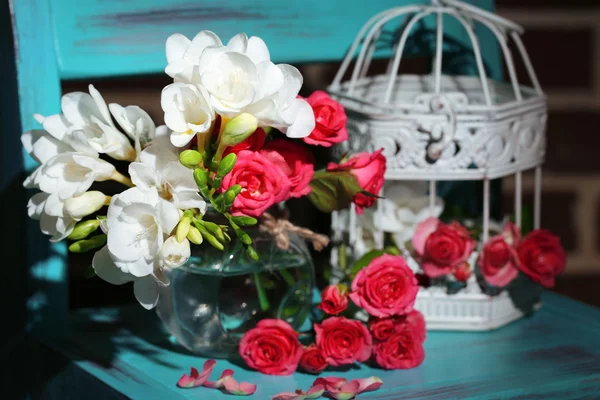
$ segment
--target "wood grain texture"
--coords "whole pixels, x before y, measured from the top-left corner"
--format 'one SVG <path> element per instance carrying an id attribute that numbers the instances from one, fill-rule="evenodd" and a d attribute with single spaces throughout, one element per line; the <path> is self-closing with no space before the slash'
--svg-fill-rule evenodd
<path id="1" fill-rule="evenodd" d="M 34 113 L 49 115 L 60 112 L 60 80 L 49 4 L 48 0 L 18 0 L 10 1 L 16 64 L 18 99 L 12 98 L 19 103 L 19 112 L 7 117 L 18 120 L 15 126 L 20 126 L 20 130 L 3 133 L 19 137 L 23 131 L 41 128 L 33 117 Z M 26 302 L 29 315 L 30 328 L 33 324 L 45 325 L 45 329 L 58 330 L 65 326 L 67 311 L 66 248 L 64 243 L 51 245 L 48 241 L 48 237 L 41 234 L 38 221 L 31 221 L 23 214 L 21 223 L 26 227 L 26 265 L 16 265 L 12 268 L 7 268 L 8 282 L 28 282 Z M 18 139 L 6 151 L 12 153 L 13 164 L 22 160 L 25 170 L 31 172 L 37 165 L 23 150 Z M 25 204 L 19 204 L 19 209 L 24 209 Z"/>
<path id="2" fill-rule="evenodd" d="M 419 368 L 403 371 L 385 371 L 361 365 L 343 372 L 328 372 L 323 375 L 340 375 L 349 379 L 375 375 L 383 378 L 384 384 L 379 391 L 362 395 L 360 399 L 454 399 L 458 398 L 547 399 L 599 398 L 600 391 L 600 310 L 551 293 L 545 293 L 543 309 L 533 316 L 492 332 L 480 333 L 428 332 L 425 361 Z M 178 389 L 175 385 L 180 376 L 192 366 L 201 367 L 204 361 L 171 343 L 154 314 L 137 307 L 131 308 L 81 311 L 77 316 L 69 337 L 50 341 L 51 345 L 70 358 L 81 368 L 126 396 L 135 399 L 224 399 L 228 396 L 206 388 Z M 218 361 L 215 374 L 226 368 L 233 368 L 237 379 L 258 383 L 257 399 L 268 399 L 274 394 L 299 388 L 308 389 L 315 376 L 299 373 L 286 377 L 275 377 L 262 375 L 226 361 Z"/>
<path id="3" fill-rule="evenodd" d="M 363 24 L 373 15 L 389 8 L 410 4 L 429 3 L 431 0 L 325 0 L 282 1 L 278 0 L 205 0 L 201 1 L 179 0 L 143 0 L 132 1 L 110 0 L 91 0 L 79 2 L 75 8 L 71 0 L 51 0 L 61 78 L 67 79 L 139 74 L 161 73 L 165 67 L 164 44 L 167 37 L 176 32 L 192 37 L 202 29 L 212 30 L 225 40 L 241 31 L 264 38 L 275 61 L 289 63 L 340 60 Z M 497 74 L 500 70 L 496 46 L 483 46 L 486 59 Z M 467 36 L 457 24 L 448 33 L 463 41 Z M 480 27 L 477 31 L 484 43 L 491 44 L 491 32 Z M 487 9 L 492 9 L 493 0 L 469 0 L 473 3 Z"/>

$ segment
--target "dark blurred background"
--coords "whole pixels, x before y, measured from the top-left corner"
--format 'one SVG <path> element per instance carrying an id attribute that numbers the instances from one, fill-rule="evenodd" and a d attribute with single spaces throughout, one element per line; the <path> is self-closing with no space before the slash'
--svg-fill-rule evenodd
<path id="1" fill-rule="evenodd" d="M 549 98 L 548 145 L 543 177 L 542 225 L 560 236 L 569 255 L 567 270 L 558 280 L 555 290 L 588 303 L 600 306 L 600 205 L 600 157 L 597 153 L 600 148 L 600 13 L 597 0 L 497 0 L 498 13 L 523 25 L 526 30 L 524 39 L 541 83 Z M 158 125 L 163 121 L 159 102 L 161 89 L 171 82 L 165 75 L 136 78 L 111 79 L 93 82 L 108 102 L 117 102 L 123 105 L 136 104 L 148 111 Z M 87 260 L 72 258 L 70 272 L 70 299 L 72 307 L 95 305 L 99 298 L 105 304 L 127 301 L 132 295 L 131 288 L 110 286 L 98 279 L 84 279 L 85 268 L 78 267 Z M 338 67 L 337 63 L 299 65 L 305 79 L 304 94 L 327 87 Z M 503 181 L 503 212 L 512 213 L 513 195 L 511 178 Z M 415 59 L 403 64 L 402 72 L 423 72 L 429 62 Z M 525 204 L 532 204 L 532 177 L 525 174 L 523 182 Z M 80 90 L 87 91 L 87 82 L 64 82 L 63 92 Z M 308 226 L 316 220 L 316 216 L 306 216 Z"/>

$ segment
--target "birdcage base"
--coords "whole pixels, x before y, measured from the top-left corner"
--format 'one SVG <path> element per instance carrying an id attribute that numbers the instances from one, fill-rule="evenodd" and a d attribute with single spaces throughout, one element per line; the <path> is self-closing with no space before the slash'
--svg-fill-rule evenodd
<path id="1" fill-rule="evenodd" d="M 503 292 L 497 296 L 491 297 L 482 293 L 476 293 L 460 292 L 456 294 L 449 295 L 442 288 L 434 287 L 430 288 L 420 288 L 414 307 L 424 315 L 428 330 L 473 331 L 487 331 L 497 329 L 523 317 L 523 312 L 515 307 L 507 292 Z M 541 301 L 533 307 L 536 311 L 542 307 Z"/>

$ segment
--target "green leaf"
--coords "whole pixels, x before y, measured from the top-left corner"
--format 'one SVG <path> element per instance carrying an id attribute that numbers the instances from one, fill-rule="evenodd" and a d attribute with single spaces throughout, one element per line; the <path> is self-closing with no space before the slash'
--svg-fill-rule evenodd
<path id="1" fill-rule="evenodd" d="M 353 279 L 360 270 L 368 265 L 375 258 L 386 253 L 382 250 L 371 250 L 358 259 L 353 265 L 349 273 L 349 277 Z"/>
<path id="2" fill-rule="evenodd" d="M 347 208 L 355 195 L 360 192 L 363 192 L 355 177 L 348 171 L 322 171 L 316 172 L 310 183 L 312 191 L 308 196 L 309 200 L 322 212 L 330 212 Z"/>

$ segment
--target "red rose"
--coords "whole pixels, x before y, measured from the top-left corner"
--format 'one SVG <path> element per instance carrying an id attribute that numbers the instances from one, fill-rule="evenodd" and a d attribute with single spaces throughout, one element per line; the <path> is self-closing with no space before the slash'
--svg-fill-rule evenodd
<path id="1" fill-rule="evenodd" d="M 413 368 L 421 364 L 424 359 L 424 354 L 423 343 L 426 337 L 425 322 L 423 317 L 418 311 L 414 310 L 405 316 L 399 317 L 394 317 L 386 320 L 385 324 L 393 323 L 393 329 L 389 332 L 386 331 L 385 339 L 381 340 L 376 340 L 373 349 L 373 353 L 376 363 L 381 367 L 387 369 L 404 369 Z M 378 324 L 383 324 L 384 322 L 378 322 Z"/>
<path id="2" fill-rule="evenodd" d="M 352 292 L 350 296 L 354 303 L 358 306 L 365 309 L 370 315 L 377 317 L 385 317 L 404 314 L 412 310 L 419 287 L 416 277 L 406 263 L 403 257 L 385 254 L 372 260 L 368 266 L 360 270 L 352 282 Z"/>
<path id="3" fill-rule="evenodd" d="M 313 344 L 305 348 L 300 361 L 300 367 L 306 372 L 310 373 L 317 374 L 323 371 L 328 365 L 322 352 L 315 344 Z"/>
<path id="4" fill-rule="evenodd" d="M 236 184 L 242 185 L 242 192 L 236 197 L 231 210 L 231 214 L 236 215 L 246 215 L 255 217 L 259 217 L 272 205 L 288 198 L 290 193 L 291 183 L 283 171 L 262 155 L 260 153 L 247 150 L 238 152 L 237 161 L 232 171 L 224 177 L 220 191 L 224 191 Z"/>
<path id="5" fill-rule="evenodd" d="M 525 237 L 518 247 L 517 251 L 519 260 L 518 268 L 534 281 L 547 288 L 553 287 L 555 283 L 555 277 L 564 270 L 566 262 L 566 255 L 558 237 L 546 230 L 537 229 L 531 232 Z"/>
<path id="6" fill-rule="evenodd" d="M 348 303 L 348 288 L 342 284 L 336 285 L 331 285 L 325 288 L 321 294 L 322 300 L 318 307 L 320 309 L 326 313 L 331 315 L 335 315 L 340 313 L 344 311 L 347 307 Z"/>
<path id="7" fill-rule="evenodd" d="M 265 142 L 266 138 L 266 134 L 263 128 L 257 128 L 255 132 L 250 136 L 240 143 L 236 145 L 232 146 L 226 148 L 224 155 L 232 153 L 238 154 L 240 151 L 245 150 L 256 151 L 260 150 L 263 146 Z"/>
<path id="8" fill-rule="evenodd" d="M 343 317 L 331 317 L 326 319 L 320 324 L 314 324 L 314 329 L 316 333 L 316 341 L 317 345 L 321 350 L 328 364 L 334 366 L 338 366 L 355 363 L 355 361 L 364 362 L 370 357 L 372 348 L 372 338 L 367 328 L 360 321 L 348 319 Z"/>
<path id="9" fill-rule="evenodd" d="M 393 316 L 388 318 L 374 318 L 369 321 L 369 327 L 375 340 L 384 340 L 390 337 L 394 330 L 395 323 Z"/>
<path id="10" fill-rule="evenodd" d="M 369 327 L 372 333 L 375 342 L 378 342 L 386 340 L 396 331 L 408 331 L 416 335 L 421 342 L 425 342 L 426 330 L 425 321 L 422 314 L 416 310 L 412 310 L 412 311 L 402 316 L 397 316 L 385 318 L 371 318 L 369 322 Z"/>
<path id="11" fill-rule="evenodd" d="M 326 93 L 322 91 L 314 91 L 306 100 L 313 109 L 316 126 L 309 136 L 303 139 L 305 143 L 313 145 L 320 145 L 326 147 L 330 147 L 336 143 L 340 143 L 348 139 L 348 134 L 346 126 L 347 121 L 347 117 L 343 106 L 334 100 Z"/>
<path id="12" fill-rule="evenodd" d="M 483 247 L 478 260 L 481 271 L 484 278 L 490 285 L 498 287 L 503 287 L 509 284 L 512 280 L 516 278 L 518 274 L 518 256 L 516 250 L 508 243 L 502 235 L 498 235 L 491 238 Z"/>
<path id="13" fill-rule="evenodd" d="M 282 139 L 280 139 L 269 142 L 260 153 L 281 169 L 291 182 L 290 197 L 298 198 L 308 194 L 312 189 L 309 184 L 314 175 L 314 158 L 311 152 L 310 152 L 301 145 L 293 142 Z"/>
<path id="14" fill-rule="evenodd" d="M 413 248 L 424 272 L 429 276 L 433 278 L 439 277 L 450 273 L 464 264 L 472 253 L 476 245 L 476 241 L 471 238 L 466 228 L 454 221 L 449 224 L 443 224 L 437 218 L 431 217 L 418 224 L 412 239 Z"/>
<path id="15" fill-rule="evenodd" d="M 259 321 L 256 327 L 245 333 L 240 342 L 239 347 L 239 353 L 248 366 L 265 374 L 276 375 L 290 375 L 296 370 L 303 353 L 303 348 L 298 339 L 298 336 L 289 324 L 282 320 L 270 319 Z"/>
<path id="16" fill-rule="evenodd" d="M 373 153 L 359 153 L 350 158 L 346 163 L 337 165 L 331 162 L 326 169 L 329 171 L 350 171 L 355 177 L 361 188 L 372 195 L 378 195 L 384 183 L 384 177 L 386 169 L 386 158 L 382 155 L 383 148 Z M 367 208 L 373 205 L 376 201 L 376 197 L 367 195 L 363 193 L 358 193 L 354 196 L 353 201 L 356 205 L 356 210 L 359 215 L 363 213 L 363 208 Z"/>
<path id="17" fill-rule="evenodd" d="M 388 370 L 395 369 L 406 369 L 415 368 L 423 362 L 425 356 L 422 342 L 420 342 L 416 336 L 407 331 L 394 332 L 387 340 L 376 343 L 373 348 L 373 352 L 376 363 L 381 367 Z"/>

